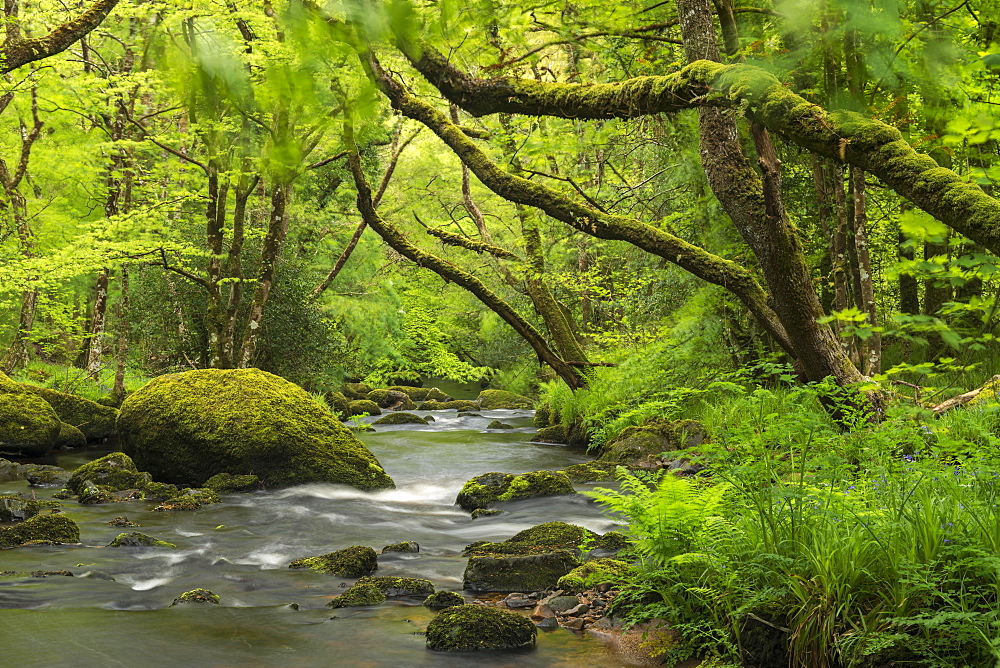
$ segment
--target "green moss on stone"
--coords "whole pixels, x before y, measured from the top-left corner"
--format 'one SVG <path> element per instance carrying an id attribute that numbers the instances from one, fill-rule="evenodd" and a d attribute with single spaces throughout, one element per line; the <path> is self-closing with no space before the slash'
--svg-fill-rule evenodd
<path id="1" fill-rule="evenodd" d="M 158 377 L 123 402 L 118 424 L 123 449 L 142 469 L 150 471 L 157 480 L 186 485 L 201 485 L 214 474 L 225 472 L 237 475 L 257 475 L 265 486 L 274 487 L 311 482 L 341 483 L 368 490 L 394 486 L 374 456 L 349 430 L 298 386 L 259 369 L 205 369 Z"/>
<path id="2" fill-rule="evenodd" d="M 530 620 L 507 610 L 483 605 L 464 604 L 447 608 L 438 614 L 429 624 L 426 633 L 427 648 L 436 651 L 474 651 L 510 649 L 534 645 L 536 638 L 537 630 Z"/>
<path id="3" fill-rule="evenodd" d="M 416 553 L 420 551 L 419 545 L 413 541 L 404 541 L 399 543 L 387 545 L 381 551 L 382 555 L 391 552 Z"/>
<path id="4" fill-rule="evenodd" d="M 319 572 L 342 577 L 360 577 L 376 571 L 378 567 L 376 553 L 372 548 L 364 546 L 353 546 L 315 557 L 308 557 L 296 560 L 290 563 L 288 567 L 294 569 L 307 568 Z"/>
<path id="5" fill-rule="evenodd" d="M 128 533 L 121 533 L 107 545 L 110 547 L 151 547 L 176 548 L 175 544 L 159 540 L 140 532 L 130 532 Z"/>
<path id="6" fill-rule="evenodd" d="M 484 390 L 480 394 L 477 400 L 482 410 L 505 409 L 531 409 L 534 403 L 530 398 L 510 392 L 499 390 Z"/>
<path id="7" fill-rule="evenodd" d="M 479 409 L 479 404 L 473 401 L 463 400 L 458 400 L 440 401 L 431 399 L 422 403 L 419 408 L 422 410 L 446 410 L 469 411 L 474 411 Z"/>
<path id="8" fill-rule="evenodd" d="M 479 508 L 486 508 L 498 502 L 511 501 L 546 496 L 574 494 L 575 491 L 568 477 L 561 472 L 547 471 L 537 471 L 517 475 L 493 472 L 478 476 L 465 483 L 455 502 L 464 509 L 470 511 Z"/>
<path id="9" fill-rule="evenodd" d="M 551 411 L 548 405 L 542 405 L 537 408 L 533 420 L 534 426 L 540 429 L 543 429 L 550 426 Z"/>
<path id="10" fill-rule="evenodd" d="M 76 427 L 64 422 L 60 424 L 60 430 L 54 445 L 55 449 L 61 449 L 83 447 L 87 445 L 87 439 L 83 432 Z"/>
<path id="11" fill-rule="evenodd" d="M 12 526 L 0 527 L 0 547 L 12 547 L 32 543 L 79 543 L 79 528 L 74 521 L 62 514 L 45 514 L 35 516 Z"/>
<path id="12" fill-rule="evenodd" d="M 645 425 L 629 427 L 605 446 L 598 460 L 602 463 L 619 464 L 634 466 L 657 457 L 662 453 L 697 446 L 705 440 L 704 428 L 699 422 L 692 420 L 664 421 L 654 419 Z"/>
<path id="13" fill-rule="evenodd" d="M 370 416 L 381 415 L 382 411 L 376 403 L 367 399 L 362 399 L 358 400 L 352 400 L 349 404 L 345 416 L 348 417 L 362 415 L 368 415 Z"/>
<path id="14" fill-rule="evenodd" d="M 364 584 L 359 582 L 346 590 L 339 596 L 330 601 L 327 606 L 333 608 L 356 607 L 377 605 L 386 601 L 388 599 L 377 586 L 370 584 Z"/>
<path id="15" fill-rule="evenodd" d="M 507 430 L 514 429 L 514 426 L 502 422 L 498 420 L 493 420 L 487 425 L 487 429 L 502 430 Z"/>
<path id="16" fill-rule="evenodd" d="M 410 397 L 405 393 L 399 391 L 388 389 L 376 389 L 367 395 L 367 399 L 375 402 L 381 409 L 404 410 L 411 410 L 417 407 Z"/>
<path id="17" fill-rule="evenodd" d="M 428 421 L 421 417 L 410 413 L 400 412 L 398 413 L 390 413 L 372 422 L 372 425 L 387 425 L 410 424 L 418 424 L 427 425 Z"/>
<path id="18" fill-rule="evenodd" d="M 566 430 L 564 426 L 560 425 L 554 425 L 539 429 L 531 439 L 531 442 L 555 443 L 562 444 L 567 443 Z"/>
<path id="19" fill-rule="evenodd" d="M 604 464 L 596 462 L 588 462 L 586 463 L 572 465 L 561 471 L 574 483 L 583 483 L 599 481 L 611 481 L 615 479 L 616 475 L 616 466 L 610 463 Z"/>
<path id="20" fill-rule="evenodd" d="M 85 505 L 92 505 L 115 502 L 116 500 L 111 490 L 105 487 L 88 480 L 84 482 L 77 495 L 79 503 Z"/>
<path id="21" fill-rule="evenodd" d="M 407 395 L 414 402 L 426 400 L 431 390 L 437 388 L 428 388 L 404 386 L 393 386 L 385 389 L 392 391 L 401 392 Z"/>
<path id="22" fill-rule="evenodd" d="M 434 593 L 435 589 L 430 580 L 418 578 L 383 576 L 364 576 L 357 581 L 356 585 L 370 585 L 376 587 L 386 598 L 425 598 Z"/>
<path id="23" fill-rule="evenodd" d="M 219 493 L 227 493 L 250 492 L 260 488 L 260 482 L 257 475 L 233 475 L 229 473 L 219 473 L 208 479 L 205 483 L 204 487 Z"/>
<path id="24" fill-rule="evenodd" d="M 8 522 L 23 521 L 39 514 L 41 507 L 40 502 L 34 499 L 24 498 L 18 495 L 10 494 L 0 495 L 0 522 Z"/>
<path id="25" fill-rule="evenodd" d="M 220 604 L 220 597 L 209 590 L 203 588 L 199 588 L 184 593 L 173 600 L 172 606 L 189 603 L 201 603 Z"/>
<path id="26" fill-rule="evenodd" d="M 605 582 L 616 584 L 623 581 L 630 570 L 630 565 L 622 561 L 611 559 L 597 559 L 586 562 L 558 580 L 556 587 L 572 594 L 578 594 L 589 588 Z"/>
<path id="27" fill-rule="evenodd" d="M 85 398 L 47 388 L 26 384 L 21 384 L 23 389 L 40 397 L 52 406 L 61 421 L 76 427 L 84 434 L 87 439 L 100 439 L 115 435 L 118 410 L 112 407 L 102 405 Z"/>
<path id="28" fill-rule="evenodd" d="M 431 609 L 442 609 L 465 604 L 465 600 L 463 596 L 454 592 L 446 591 L 439 591 L 427 597 L 422 604 Z"/>
<path id="29" fill-rule="evenodd" d="M 114 452 L 87 463 L 75 470 L 66 486 L 79 495 L 88 481 L 95 483 L 108 491 L 119 491 L 129 489 L 140 489 L 152 480 L 148 473 L 140 472 L 131 458 L 122 452 Z"/>
<path id="30" fill-rule="evenodd" d="M 559 579 L 580 565 L 580 561 L 570 550 L 531 548 L 540 550 L 533 554 L 514 553 L 510 554 L 477 555 L 470 557 L 463 575 L 463 584 L 465 589 L 478 592 L 520 592 L 545 590 L 554 586 Z"/>
<path id="31" fill-rule="evenodd" d="M 21 390 L 19 386 L 11 381 L 4 387 L 13 387 L 12 391 L 0 391 L 0 450 L 20 453 L 27 456 L 40 456 L 46 454 L 54 447 L 60 432 L 61 422 L 55 411 L 43 398 Z M 9 380 L 0 373 L 3 378 Z"/>
<path id="32" fill-rule="evenodd" d="M 25 478 L 31 486 L 56 486 L 63 487 L 68 483 L 71 473 L 60 467 L 49 465 L 42 465 L 32 464 L 26 466 L 23 471 Z"/>
<path id="33" fill-rule="evenodd" d="M 324 397 L 333 414 L 340 416 L 345 414 L 349 408 L 350 400 L 341 392 L 326 392 Z"/>
<path id="34" fill-rule="evenodd" d="M 373 389 L 369 385 L 362 383 L 346 383 L 342 388 L 342 393 L 350 400 L 355 400 L 364 399 Z"/>
<path id="35" fill-rule="evenodd" d="M 439 389 L 439 388 L 434 387 L 429 389 L 424 398 L 425 401 L 448 402 L 454 401 L 452 397 Z"/>

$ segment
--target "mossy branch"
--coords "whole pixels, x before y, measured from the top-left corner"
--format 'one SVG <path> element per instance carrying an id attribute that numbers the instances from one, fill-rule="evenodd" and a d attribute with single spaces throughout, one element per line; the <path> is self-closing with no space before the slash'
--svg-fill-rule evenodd
<path id="1" fill-rule="evenodd" d="M 427 228 L 426 232 L 430 235 L 439 238 L 444 244 L 452 246 L 461 247 L 471 250 L 477 253 L 486 253 L 498 258 L 522 262 L 522 258 L 516 254 L 500 247 L 488 243 L 477 241 L 450 231 L 440 228 Z"/>
<path id="2" fill-rule="evenodd" d="M 7 16 L 7 22 L 14 22 L 14 27 L 8 27 L 7 32 L 8 36 L 0 46 L 0 74 L 9 72 L 22 66 L 62 52 L 97 27 L 117 4 L 119 0 L 99 0 L 92 4 L 90 8 L 78 16 L 58 26 L 47 35 L 31 38 L 23 38 L 15 16 Z"/>

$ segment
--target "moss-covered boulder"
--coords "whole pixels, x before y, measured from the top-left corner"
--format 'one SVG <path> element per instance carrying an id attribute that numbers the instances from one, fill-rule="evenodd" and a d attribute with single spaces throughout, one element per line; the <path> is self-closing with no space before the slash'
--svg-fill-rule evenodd
<path id="1" fill-rule="evenodd" d="M 567 444 L 567 436 L 565 427 L 561 425 L 554 425 L 539 429 L 530 440 L 533 442 L 548 443 Z"/>
<path id="2" fill-rule="evenodd" d="M 436 651 L 467 651 L 504 650 L 531 646 L 535 643 L 537 631 L 533 623 L 528 619 L 507 610 L 483 605 L 464 604 L 447 608 L 438 614 L 428 625 L 426 635 L 426 642 L 428 649 Z"/>
<path id="3" fill-rule="evenodd" d="M 455 502 L 464 509 L 470 511 L 480 508 L 487 508 L 499 502 L 519 500 L 545 496 L 572 494 L 576 493 L 568 477 L 563 473 L 551 471 L 536 471 L 517 475 L 493 472 L 478 476 L 466 482 Z"/>
<path id="4" fill-rule="evenodd" d="M 355 585 L 370 585 L 376 587 L 386 598 L 416 598 L 423 599 L 434 593 L 435 589 L 430 580 L 418 578 L 383 576 L 364 576 L 357 581 Z"/>
<path id="5" fill-rule="evenodd" d="M 79 496 L 88 481 L 97 485 L 109 492 L 119 491 L 129 489 L 140 489 L 152 481 L 151 477 L 148 473 L 140 472 L 131 458 L 122 452 L 114 452 L 80 466 L 69 479 L 67 487 Z"/>
<path id="6" fill-rule="evenodd" d="M 54 445 L 54 449 L 64 449 L 82 447 L 87 446 L 87 437 L 76 427 L 64 422 L 60 424 L 60 431 Z"/>
<path id="7" fill-rule="evenodd" d="M 367 399 L 361 399 L 359 400 L 353 400 L 349 402 L 347 411 L 341 416 L 346 419 L 347 417 L 367 415 L 372 416 L 381 415 L 382 411 L 376 403 Z"/>
<path id="8" fill-rule="evenodd" d="M 154 508 L 154 511 L 162 512 L 171 511 L 192 511 L 200 509 L 204 505 L 212 504 L 221 502 L 221 499 L 216 491 L 206 488 L 197 488 L 193 489 L 189 488 L 181 491 L 175 495 L 165 499 L 163 503 Z"/>
<path id="9" fill-rule="evenodd" d="M 397 385 L 397 386 L 388 387 L 387 390 L 399 392 L 406 394 L 412 401 L 417 402 L 426 400 L 431 390 L 437 388 L 428 388 Z"/>
<path id="10" fill-rule="evenodd" d="M 390 413 L 372 422 L 372 425 L 388 425 L 413 424 L 428 425 L 428 421 L 421 417 L 411 413 L 402 412 Z"/>
<path id="11" fill-rule="evenodd" d="M 463 584 L 465 589 L 476 592 L 520 592 L 544 590 L 554 586 L 558 580 L 580 565 L 580 560 L 568 550 L 551 550 L 534 554 L 482 555 L 470 557 L 463 575 Z"/>
<path id="12" fill-rule="evenodd" d="M 432 386 L 428 391 L 424 398 L 425 401 L 449 402 L 454 401 L 452 397 L 438 388 Z"/>
<path id="13" fill-rule="evenodd" d="M 477 400 L 482 410 L 507 409 L 528 409 L 532 408 L 534 403 L 530 398 L 510 392 L 499 390 L 484 390 L 480 394 Z"/>
<path id="14" fill-rule="evenodd" d="M 40 502 L 35 499 L 25 498 L 19 495 L 11 494 L 0 495 L 0 522 L 13 522 L 26 520 L 39 514 L 42 506 Z"/>
<path id="15" fill-rule="evenodd" d="M 341 391 L 347 399 L 354 400 L 365 399 L 367 396 L 374 388 L 364 383 L 346 383 L 342 386 Z"/>
<path id="16" fill-rule="evenodd" d="M 376 389 L 369 393 L 366 398 L 378 404 L 381 409 L 394 410 L 411 410 L 417 407 L 413 401 L 406 393 L 389 389 Z"/>
<path id="17" fill-rule="evenodd" d="M 487 429 L 492 430 L 510 430 L 515 428 L 514 426 L 503 422 L 498 420 L 493 420 L 487 425 Z"/>
<path id="18" fill-rule="evenodd" d="M 545 404 L 538 407 L 533 418 L 533 425 L 539 429 L 543 429 L 550 426 L 554 426 L 550 420 L 554 417 L 559 417 L 552 415 L 550 407 L 546 404 Z"/>
<path id="19" fill-rule="evenodd" d="M 206 480 L 204 487 L 219 493 L 230 493 L 251 492 L 259 489 L 260 485 L 259 477 L 255 475 L 233 475 L 229 473 L 219 473 Z"/>
<path id="20" fill-rule="evenodd" d="M 206 603 L 220 605 L 220 597 L 209 590 L 203 588 L 199 588 L 184 593 L 175 599 L 171 605 L 174 606 L 181 604 L 196 603 Z"/>
<path id="21" fill-rule="evenodd" d="M 164 541 L 158 540 L 146 534 L 139 532 L 129 532 L 127 533 L 121 533 L 107 545 L 110 547 L 151 547 L 176 548 L 175 544 Z"/>
<path id="22" fill-rule="evenodd" d="M 699 422 L 692 420 L 665 421 L 654 420 L 642 426 L 635 426 L 624 429 L 620 435 L 605 445 L 598 459 L 600 463 L 620 464 L 628 466 L 640 466 L 658 458 L 661 453 L 694 447 L 702 443 L 706 437 L 704 429 Z"/>
<path id="23" fill-rule="evenodd" d="M 626 562 L 613 559 L 597 559 L 586 562 L 558 580 L 556 586 L 568 593 L 577 594 L 603 583 L 617 584 L 624 581 L 630 570 L 630 565 Z"/>
<path id="24" fill-rule="evenodd" d="M 347 548 L 315 557 L 308 557 L 296 560 L 290 563 L 288 567 L 294 569 L 306 568 L 323 573 L 343 577 L 359 577 L 370 574 L 377 570 L 378 566 L 376 553 L 372 548 L 364 546 L 352 546 Z"/>
<path id="25" fill-rule="evenodd" d="M 326 392 L 324 397 L 330 409 L 335 415 L 343 416 L 348 413 L 350 401 L 342 392 Z"/>
<path id="26" fill-rule="evenodd" d="M 429 410 L 431 411 L 438 410 L 474 411 L 480 409 L 477 402 L 466 400 L 456 400 L 442 401 L 430 399 L 419 405 L 420 410 Z"/>
<path id="27" fill-rule="evenodd" d="M 395 552 L 404 553 L 417 553 L 420 551 L 419 544 L 413 541 L 404 541 L 399 543 L 387 545 L 380 551 L 383 554 Z"/>
<path id="28" fill-rule="evenodd" d="M 610 531 L 602 536 L 584 527 L 559 521 L 553 521 L 540 524 L 521 531 L 501 542 L 478 541 L 467 545 L 463 552 L 464 556 L 537 554 L 555 550 L 566 550 L 580 556 L 583 549 L 597 549 L 613 553 L 630 545 L 628 538 L 618 532 Z"/>
<path id="29" fill-rule="evenodd" d="M 39 396 L 52 406 L 61 421 L 76 427 L 90 440 L 106 438 L 115 434 L 118 412 L 115 408 L 103 405 L 82 397 L 28 384 L 22 384 L 21 387 L 25 390 Z"/>
<path id="30" fill-rule="evenodd" d="M 20 453 L 26 456 L 41 456 L 53 449 L 60 433 L 61 421 L 52 406 L 43 398 L 25 390 L 23 386 L 13 382 L 0 371 L 0 451 Z"/>
<path id="31" fill-rule="evenodd" d="M 12 547 L 34 543 L 78 543 L 80 538 L 79 528 L 74 521 L 62 514 L 43 514 L 34 516 L 12 526 L 0 527 L 0 548 Z"/>
<path id="32" fill-rule="evenodd" d="M 433 610 L 438 610 L 465 604 L 465 600 L 463 596 L 454 592 L 446 591 L 440 591 L 428 596 L 421 604 Z"/>
<path id="33" fill-rule="evenodd" d="M 346 590 L 339 596 L 330 601 L 327 606 L 332 608 L 355 607 L 359 607 L 377 605 L 386 601 L 387 597 L 383 594 L 377 586 L 370 584 L 363 584 L 359 582 Z"/>
<path id="34" fill-rule="evenodd" d="M 31 486 L 52 486 L 65 487 L 68 483 L 72 473 L 56 466 L 50 465 L 31 465 L 24 472 L 25 478 Z"/>
<path id="35" fill-rule="evenodd" d="M 616 476 L 616 465 L 609 463 L 603 463 L 595 461 L 572 465 L 561 471 L 574 483 L 601 482 L 614 480 Z"/>
<path id="36" fill-rule="evenodd" d="M 118 425 L 123 449 L 142 469 L 150 471 L 156 480 L 198 487 L 213 475 L 224 472 L 239 475 L 257 475 L 265 486 L 274 487 L 311 482 L 341 483 L 367 490 L 393 487 L 393 483 L 372 454 L 350 431 L 299 387 L 283 379 L 257 369 L 207 369 L 160 376 L 127 398 L 122 407 Z"/>

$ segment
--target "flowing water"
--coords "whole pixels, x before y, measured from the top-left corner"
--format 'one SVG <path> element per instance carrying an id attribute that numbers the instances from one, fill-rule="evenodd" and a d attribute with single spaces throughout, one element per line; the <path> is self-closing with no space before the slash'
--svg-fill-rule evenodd
<path id="1" fill-rule="evenodd" d="M 151 512 L 155 504 L 140 501 L 83 507 L 72 500 L 64 502 L 64 511 L 81 526 L 81 545 L 25 547 L 0 551 L 0 571 L 70 570 L 76 577 L 0 577 L 0 664 L 7 666 L 544 666 L 621 666 L 593 639 L 562 629 L 541 633 L 533 651 L 444 655 L 426 650 L 421 632 L 434 614 L 418 603 L 394 601 L 375 607 L 338 609 L 324 607 L 352 581 L 307 571 L 287 569 L 289 561 L 355 545 L 382 546 L 410 539 L 420 544 L 420 553 L 380 555 L 378 574 L 428 578 L 441 590 L 462 591 L 463 546 L 477 540 L 501 540 L 538 523 L 561 519 L 602 533 L 615 527 L 583 495 L 545 498 L 507 504 L 503 514 L 473 520 L 453 502 L 463 482 L 487 471 L 519 472 L 562 468 L 587 458 L 563 447 L 527 443 L 532 431 L 530 411 L 481 411 L 482 417 L 461 417 L 453 411 L 435 413 L 431 426 L 387 426 L 361 436 L 398 485 L 394 490 L 366 493 L 345 486 L 314 484 L 251 494 L 224 495 L 223 501 L 194 512 Z M 142 525 L 136 530 L 175 544 L 177 548 L 104 548 L 122 529 L 106 523 L 120 514 Z M 201 586 L 221 596 L 222 605 L 170 605 L 175 596 Z M 55 463 L 69 470 L 108 451 L 95 449 L 58 454 Z M 0 494 L 29 490 L 24 480 L 0 480 Z M 518 427 L 512 431 L 485 431 L 486 423 L 496 418 Z M 49 498 L 53 489 L 34 489 L 39 498 Z"/>

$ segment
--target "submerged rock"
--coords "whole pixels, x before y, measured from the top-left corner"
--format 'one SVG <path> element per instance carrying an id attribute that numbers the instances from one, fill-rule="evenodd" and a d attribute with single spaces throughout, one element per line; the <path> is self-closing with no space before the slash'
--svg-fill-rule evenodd
<path id="1" fill-rule="evenodd" d="M 514 426 L 497 420 L 493 420 L 487 425 L 487 429 L 496 429 L 505 430 L 514 429 Z"/>
<path id="2" fill-rule="evenodd" d="M 413 541 L 404 541 L 402 542 L 388 545 L 382 548 L 381 554 L 384 554 L 392 552 L 411 553 L 416 553 L 420 551 L 419 544 Z"/>
<path id="3" fill-rule="evenodd" d="M 412 424 L 418 424 L 427 425 L 428 421 L 421 417 L 408 412 L 399 412 L 397 413 L 391 413 L 371 423 L 376 426 L 381 425 Z"/>
<path id="4" fill-rule="evenodd" d="M 537 633 L 533 624 L 526 618 L 511 612 L 497 608 L 480 605 L 465 604 L 447 608 L 438 614 L 427 627 L 426 642 L 428 649 L 436 651 L 474 651 L 511 649 L 534 645 Z"/>
<path id="5" fill-rule="evenodd" d="M 552 471 L 536 471 L 517 475 L 493 472 L 478 476 L 465 483 L 456 500 L 457 504 L 467 511 L 488 507 L 498 502 L 519 500 L 545 496 L 576 494 L 573 485 L 564 473 Z"/>
<path id="6" fill-rule="evenodd" d="M 19 453 L 26 456 L 41 456 L 52 450 L 60 433 L 61 421 L 52 406 L 41 397 L 29 392 L 0 372 L 0 451 Z"/>
<path id="7" fill-rule="evenodd" d="M 375 585 L 358 583 L 344 591 L 344 593 L 330 601 L 326 606 L 332 608 L 357 607 L 377 605 L 386 601 L 387 597 Z"/>
<path id="8" fill-rule="evenodd" d="M 301 388 L 281 378 L 257 369 L 204 369 L 158 377 L 128 397 L 123 404 L 118 424 L 124 452 L 130 455 L 140 468 L 150 471 L 157 480 L 186 485 L 202 485 L 213 475 L 224 472 L 236 475 L 257 475 L 265 486 L 274 487 L 311 482 L 342 483 L 366 490 L 390 487 L 394 484 L 368 449 L 331 414 L 320 406 Z"/>
<path id="9" fill-rule="evenodd" d="M 354 585 L 366 585 L 375 586 L 386 598 L 417 598 L 424 599 L 436 591 L 430 580 L 419 578 L 384 576 L 363 576 Z"/>
<path id="10" fill-rule="evenodd" d="M 129 533 L 121 533 L 107 545 L 110 547 L 153 547 L 176 548 L 175 544 L 159 540 L 140 532 L 131 532 Z"/>
<path id="11" fill-rule="evenodd" d="M 531 409 L 534 403 L 530 398 L 510 392 L 499 390 L 484 390 L 480 394 L 477 400 L 482 410 L 507 409 Z"/>
<path id="12" fill-rule="evenodd" d="M 175 598 L 171 606 L 188 603 L 208 603 L 220 605 L 220 597 L 209 590 L 203 588 L 199 588 L 184 593 Z"/>
<path id="13" fill-rule="evenodd" d="M 79 543 L 79 528 L 74 521 L 62 514 L 46 514 L 33 516 L 26 520 L 12 526 L 0 527 L 0 547 L 12 547 L 35 543 Z"/>
<path id="14" fill-rule="evenodd" d="M 378 566 L 376 553 L 372 548 L 364 546 L 352 546 L 347 548 L 315 557 L 308 557 L 296 560 L 290 563 L 288 567 L 294 569 L 307 568 L 319 572 L 342 577 L 358 577 L 369 574 L 377 570 Z"/>
<path id="15" fill-rule="evenodd" d="M 112 407 L 99 404 L 83 397 L 29 384 L 20 384 L 23 389 L 40 397 L 48 403 L 55 411 L 61 421 L 75 427 L 89 440 L 103 439 L 116 434 L 116 421 L 118 414 L 118 410 Z"/>
<path id="16" fill-rule="evenodd" d="M 423 601 L 422 605 L 431 609 L 442 609 L 459 605 L 463 605 L 465 601 L 464 597 L 454 592 L 446 591 L 439 591 L 429 596 Z"/>

